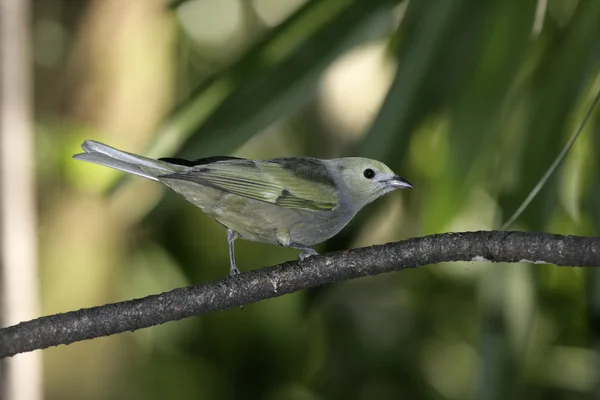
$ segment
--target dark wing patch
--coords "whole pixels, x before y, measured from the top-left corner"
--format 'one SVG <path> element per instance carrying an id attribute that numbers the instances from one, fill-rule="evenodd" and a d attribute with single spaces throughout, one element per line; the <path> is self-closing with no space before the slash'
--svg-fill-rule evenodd
<path id="1" fill-rule="evenodd" d="M 209 164 L 221 161 L 242 160 L 246 161 L 246 159 L 237 157 L 223 156 L 213 156 L 211 157 L 203 158 L 191 161 L 189 160 L 178 158 L 159 158 L 160 161 L 163 161 L 178 165 L 190 167 Z"/>
<path id="2" fill-rule="evenodd" d="M 335 181 L 331 178 L 327 169 L 323 162 L 315 158 L 303 157 L 289 157 L 287 158 L 277 158 L 269 161 L 280 165 L 285 170 L 297 177 L 312 182 L 316 182 L 335 187 Z"/>

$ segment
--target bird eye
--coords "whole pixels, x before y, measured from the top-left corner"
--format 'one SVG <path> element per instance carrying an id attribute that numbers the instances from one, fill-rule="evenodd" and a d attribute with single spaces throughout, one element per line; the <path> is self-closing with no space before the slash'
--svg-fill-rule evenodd
<path id="1" fill-rule="evenodd" d="M 375 175 L 375 171 L 372 169 L 368 168 L 366 169 L 365 169 L 363 173 L 364 177 L 368 179 L 372 179 Z"/>

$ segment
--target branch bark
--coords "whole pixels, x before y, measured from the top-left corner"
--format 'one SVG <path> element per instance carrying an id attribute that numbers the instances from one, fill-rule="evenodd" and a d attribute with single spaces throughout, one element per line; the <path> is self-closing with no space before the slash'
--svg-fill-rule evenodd
<path id="1" fill-rule="evenodd" d="M 237 276 L 178 289 L 144 298 L 43 317 L 0 329 L 0 359 L 20 353 L 135 330 L 189 317 L 227 309 L 330 283 L 443 262 L 464 261 L 520 262 L 555 264 L 561 266 L 600 266 L 600 237 L 567 236 L 538 233 L 494 231 L 440 234 L 342 252 L 335 252 L 310 258 L 302 262 L 296 261 L 243 273 Z"/>

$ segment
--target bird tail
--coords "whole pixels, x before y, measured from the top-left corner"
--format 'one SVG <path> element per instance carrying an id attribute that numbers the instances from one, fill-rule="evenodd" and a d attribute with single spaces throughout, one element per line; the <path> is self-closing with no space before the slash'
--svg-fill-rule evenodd
<path id="1" fill-rule="evenodd" d="M 82 149 L 86 152 L 73 155 L 73 159 L 89 162 L 116 169 L 156 181 L 158 176 L 178 172 L 183 168 L 180 166 L 166 162 L 149 158 L 119 150 L 104 144 L 90 140 L 86 140 L 82 145 Z"/>

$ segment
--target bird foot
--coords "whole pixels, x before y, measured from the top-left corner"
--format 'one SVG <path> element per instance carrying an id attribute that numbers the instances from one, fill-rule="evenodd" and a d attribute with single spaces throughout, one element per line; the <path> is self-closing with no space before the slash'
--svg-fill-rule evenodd
<path id="1" fill-rule="evenodd" d="M 303 250 L 299 255 L 299 259 L 301 262 L 304 261 L 309 258 L 309 257 L 318 255 L 318 252 L 311 248 L 306 248 L 308 249 L 303 249 Z"/>
<path id="2" fill-rule="evenodd" d="M 230 269 L 230 276 L 235 276 L 240 274 L 240 273 L 239 269 L 235 266 L 231 266 Z"/>

